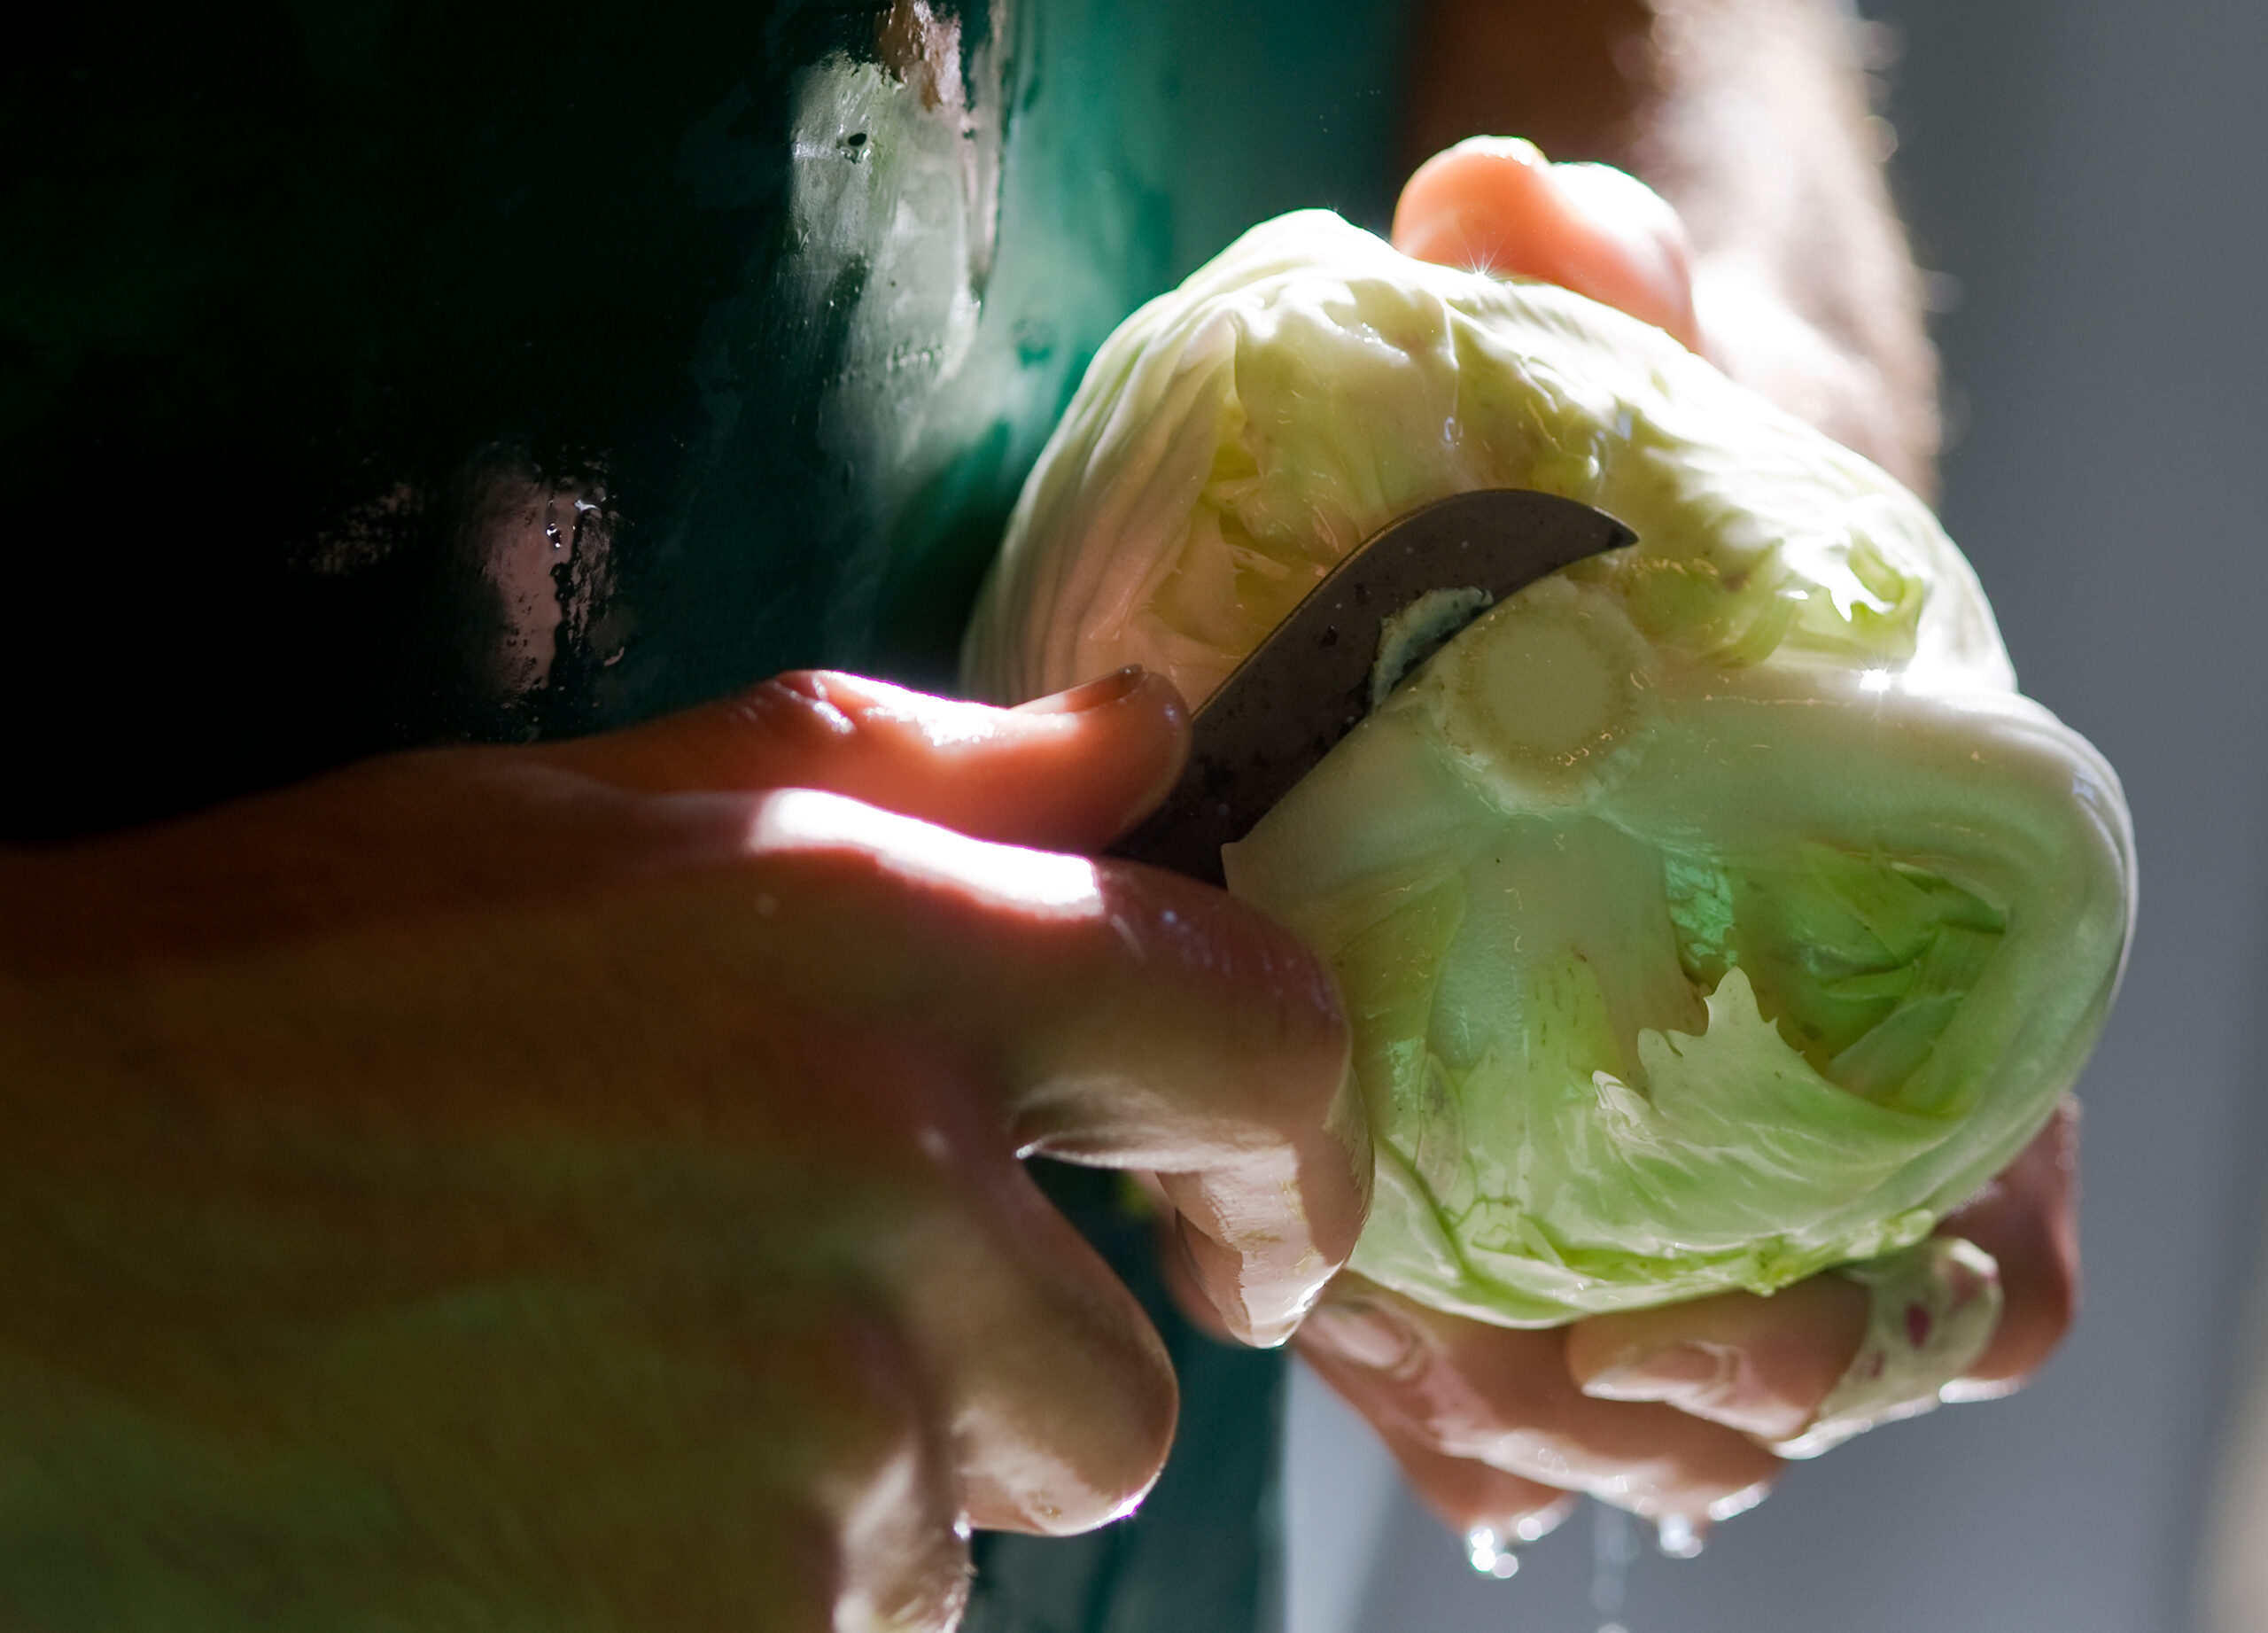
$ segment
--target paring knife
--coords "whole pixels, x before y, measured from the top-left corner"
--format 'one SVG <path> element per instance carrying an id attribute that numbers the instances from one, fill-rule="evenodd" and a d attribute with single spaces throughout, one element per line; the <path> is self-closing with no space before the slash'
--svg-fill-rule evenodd
<path id="1" fill-rule="evenodd" d="M 1114 852 L 1216 883 L 1223 883 L 1220 848 L 1241 837 L 1366 714 L 1395 680 L 1413 671 L 1489 606 L 1575 561 L 1632 543 L 1637 535 L 1613 517 L 1573 501 L 1530 490 L 1493 488 L 1442 500 L 1389 524 L 1339 564 L 1192 716 L 1192 749 L 1183 775 L 1162 805 Z"/>

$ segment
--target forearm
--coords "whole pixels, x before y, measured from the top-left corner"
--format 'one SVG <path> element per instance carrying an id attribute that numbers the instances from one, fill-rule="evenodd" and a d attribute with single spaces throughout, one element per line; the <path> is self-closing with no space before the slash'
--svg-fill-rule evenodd
<path id="1" fill-rule="evenodd" d="M 1695 241 L 1697 302 L 1713 356 L 1734 374 L 1875 459 L 1926 494 L 1932 489 L 1938 434 L 1935 355 L 1922 330 L 1918 277 L 1887 192 L 1852 23 L 1830 0 L 1430 0 L 1418 25 L 1404 130 L 1412 161 L 1470 134 L 1528 135 L 1556 159 L 1596 159 L 1635 172 L 1678 207 Z"/>

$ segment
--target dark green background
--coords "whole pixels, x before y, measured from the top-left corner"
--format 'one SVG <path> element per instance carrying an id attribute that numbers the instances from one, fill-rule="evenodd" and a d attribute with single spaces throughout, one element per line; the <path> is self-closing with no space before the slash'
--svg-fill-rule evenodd
<path id="1" fill-rule="evenodd" d="M 874 246 L 793 243 L 785 229 L 792 98 L 813 64 L 874 58 L 877 6 L 834 3 L 225 0 L 203 6 L 41 8 L 0 50 L 0 458 L 14 638 L 4 648 L 18 770 L 0 800 L 0 835 L 64 834 L 183 809 L 398 744 L 585 730 L 695 700 L 788 665 L 831 663 L 946 685 L 963 612 L 1037 443 L 1107 328 L 1256 219 L 1296 204 L 1331 203 L 1376 223 L 1391 205 L 1388 143 L 1399 44 L 1391 5 L 1031 0 L 1001 15 L 995 82 L 968 88 L 1006 128 L 997 251 L 983 345 L 1014 347 L 1022 381 L 903 467 L 875 420 L 829 432 L 847 328 Z M 481 476 L 501 462 L 559 483 L 602 484 L 612 548 L 601 606 L 567 629 L 537 694 L 505 696 L 493 682 L 501 615 L 478 560 Z M 831 269 L 827 307 L 787 299 L 802 256 Z M 964 68 L 975 69 L 996 21 L 982 3 L 960 15 Z M 897 399 L 913 416 L 936 381 L 910 377 Z"/>

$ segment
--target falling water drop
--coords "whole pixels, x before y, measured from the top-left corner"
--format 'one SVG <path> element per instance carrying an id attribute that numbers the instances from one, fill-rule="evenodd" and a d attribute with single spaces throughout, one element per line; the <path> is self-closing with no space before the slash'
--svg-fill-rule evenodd
<path id="1" fill-rule="evenodd" d="M 1688 1560 L 1702 1553 L 1705 1540 L 1705 1532 L 1687 1515 L 1672 1513 L 1664 1515 L 1658 1520 L 1658 1548 L 1665 1557 Z"/>
<path id="2" fill-rule="evenodd" d="M 1472 1567 L 1476 1573 L 1501 1580 L 1508 1579 L 1516 1575 L 1519 1567 L 1518 1553 L 1507 1544 L 1494 1528 L 1485 1525 L 1473 1528 L 1467 1536 L 1468 1555 Z"/>

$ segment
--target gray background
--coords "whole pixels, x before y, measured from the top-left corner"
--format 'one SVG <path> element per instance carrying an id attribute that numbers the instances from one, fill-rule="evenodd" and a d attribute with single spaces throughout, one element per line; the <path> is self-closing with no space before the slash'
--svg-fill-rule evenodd
<path id="1" fill-rule="evenodd" d="M 2242 1314 L 2258 1228 L 2249 1178 L 2268 1141 L 2257 1114 L 2267 825 L 2268 649 L 2259 622 L 2268 611 L 2268 7 L 2249 0 L 1876 0 L 1867 8 L 1903 41 L 1890 114 L 1901 139 L 1893 164 L 1923 261 L 1959 280 L 1959 303 L 1937 323 L 1960 435 L 1946 463 L 1945 517 L 1991 592 L 2025 688 L 2101 745 L 2124 775 L 2140 838 L 2143 912 L 2123 998 L 2085 1081 L 2087 1304 L 2080 1327 L 2047 1373 L 2023 1396 L 1885 1430 L 1791 1474 L 1764 1508 L 1725 1528 L 1699 1560 L 1640 1559 L 1619 1620 L 1634 1633 L 2145 1633 L 2200 1625 L 2194 1582 L 2215 1448 L 2246 1366 Z M 1301 1386 L 1294 1477 L 1302 1574 L 1293 1591 L 1293 1633 L 1590 1633 L 1589 1517 L 1537 1547 L 1518 1581 L 1482 1582 L 1311 1386 Z"/>

